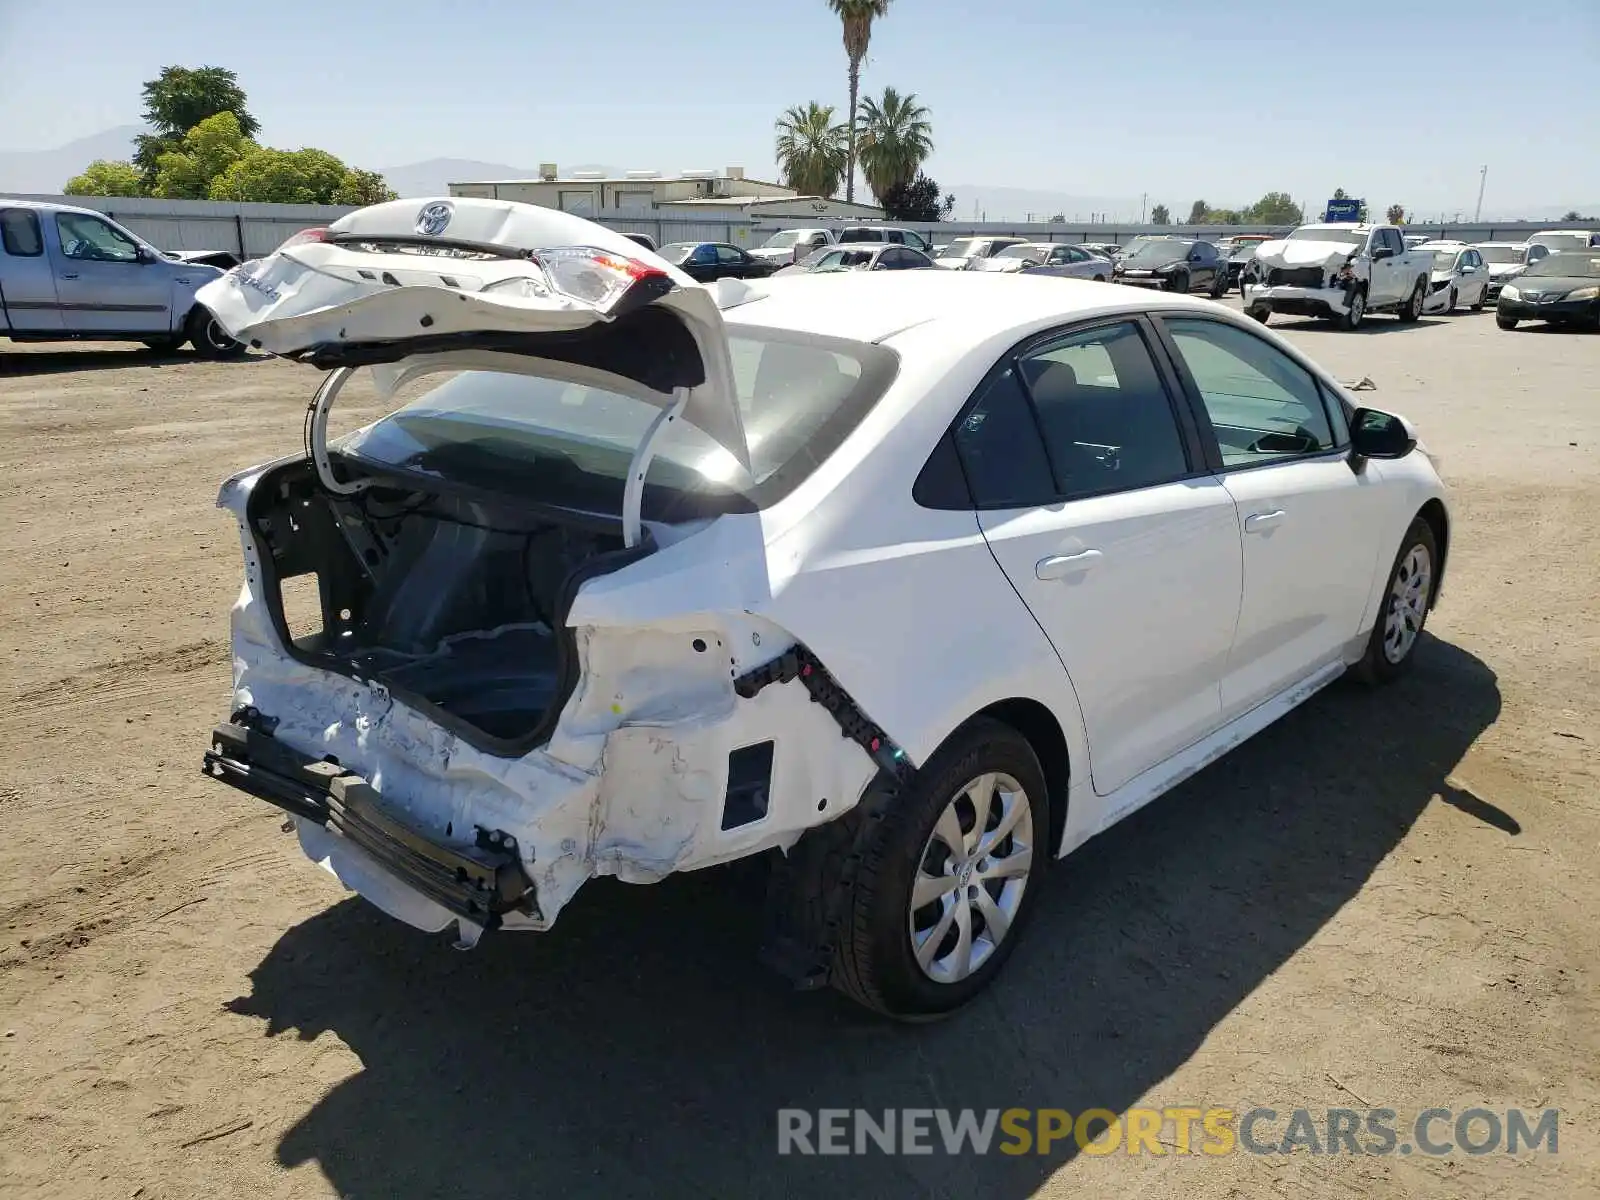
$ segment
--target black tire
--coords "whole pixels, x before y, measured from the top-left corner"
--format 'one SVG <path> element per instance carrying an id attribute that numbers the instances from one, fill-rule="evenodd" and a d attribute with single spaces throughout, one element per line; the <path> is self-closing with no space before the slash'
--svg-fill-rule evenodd
<path id="1" fill-rule="evenodd" d="M 1106 276 L 1098 274 L 1093 276 L 1093 281 L 1102 283 L 1106 282 Z"/>
<path id="2" fill-rule="evenodd" d="M 1425 301 L 1427 283 L 1423 280 L 1419 280 L 1414 288 L 1410 299 L 1407 304 L 1397 311 L 1397 318 L 1404 323 L 1412 323 L 1420 319 Z"/>
<path id="3" fill-rule="evenodd" d="M 1488 300 L 1488 295 L 1487 286 L 1479 291 L 1477 301 L 1470 306 L 1470 311 L 1475 313 L 1482 312 Z"/>
<path id="4" fill-rule="evenodd" d="M 198 305 L 190 314 L 185 326 L 186 336 L 199 357 L 212 360 L 232 358 L 243 354 L 245 348 L 243 344 L 228 336 L 217 323 L 211 313 Z"/>
<path id="5" fill-rule="evenodd" d="M 1496 316 L 1496 322 L 1499 328 L 1503 330 L 1514 330 L 1518 327 L 1519 319 L 1517 318 L 1497 313 Z"/>
<path id="6" fill-rule="evenodd" d="M 1271 306 L 1263 305 L 1255 305 L 1247 308 L 1247 313 L 1251 318 L 1264 325 L 1269 322 L 1272 312 Z"/>
<path id="7" fill-rule="evenodd" d="M 1452 286 L 1449 293 L 1447 307 L 1445 311 L 1447 315 L 1452 314 L 1457 310 L 1458 304 L 1458 296 L 1456 288 Z"/>
<path id="8" fill-rule="evenodd" d="M 1045 777 L 1030 743 L 1009 725 L 980 717 L 959 730 L 920 769 L 868 835 L 840 927 L 831 982 L 856 1002 L 887 1016 L 910 1021 L 933 1019 L 955 1011 L 985 988 L 998 973 L 1018 941 L 1036 903 L 1051 851 Z M 912 888 L 939 819 L 971 781 L 992 772 L 1011 776 L 1026 794 L 1033 835 L 1031 859 L 1026 881 L 1006 932 L 980 965 L 958 982 L 937 982 L 918 965 L 912 942 Z"/>
<path id="9" fill-rule="evenodd" d="M 1357 287 L 1350 294 L 1346 311 L 1337 317 L 1340 327 L 1348 332 L 1359 329 L 1364 322 L 1366 313 L 1366 292 L 1364 288 Z"/>
<path id="10" fill-rule="evenodd" d="M 1403 539 L 1385 583 L 1378 614 L 1363 657 L 1353 671 L 1366 684 L 1375 685 L 1389 682 L 1406 672 L 1410 667 L 1438 586 L 1440 563 L 1437 543 L 1432 527 L 1420 517 L 1414 520 Z M 1414 565 L 1413 550 L 1425 552 L 1428 573 L 1423 589 L 1421 612 L 1414 614 L 1414 631 L 1398 658 L 1387 648 L 1390 615 L 1394 612 L 1404 625 L 1404 606 L 1398 602 L 1395 592 L 1398 578 Z"/>
<path id="11" fill-rule="evenodd" d="M 1168 282 L 1168 290 L 1181 294 L 1187 294 L 1191 288 L 1190 276 L 1187 270 L 1173 273 Z"/>

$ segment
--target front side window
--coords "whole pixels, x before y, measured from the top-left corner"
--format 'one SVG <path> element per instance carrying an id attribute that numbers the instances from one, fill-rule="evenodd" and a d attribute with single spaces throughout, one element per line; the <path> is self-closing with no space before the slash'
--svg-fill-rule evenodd
<path id="1" fill-rule="evenodd" d="M 37 213 L 27 209 L 2 209 L 0 213 L 0 243 L 8 255 L 19 257 L 39 257 L 43 252 L 42 233 Z"/>
<path id="2" fill-rule="evenodd" d="M 137 243 L 104 220 L 80 214 L 58 213 L 55 218 L 64 256 L 71 259 L 122 262 L 137 262 Z"/>
<path id="3" fill-rule="evenodd" d="M 1033 351 L 1018 361 L 1035 406 L 1048 453 L 1064 498 L 1073 498 L 1148 487 L 1185 477 L 1189 469 L 1172 403 L 1136 322 L 1123 322 L 1074 333 Z"/>
<path id="4" fill-rule="evenodd" d="M 737 247 L 722 245 L 717 245 L 715 251 L 718 261 L 725 265 L 741 263 L 744 259 L 743 253 Z"/>
<path id="5" fill-rule="evenodd" d="M 1264 340 L 1231 324 L 1203 319 L 1167 318 L 1166 327 L 1197 388 L 1216 435 L 1225 469 L 1243 467 L 1334 450 L 1337 444 L 1315 379 L 1305 368 Z"/>

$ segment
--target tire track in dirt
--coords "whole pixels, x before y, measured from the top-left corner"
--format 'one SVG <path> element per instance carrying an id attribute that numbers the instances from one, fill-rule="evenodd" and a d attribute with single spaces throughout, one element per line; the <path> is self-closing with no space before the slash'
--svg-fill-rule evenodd
<path id="1" fill-rule="evenodd" d="M 98 707 L 146 699 L 177 691 L 182 677 L 223 664 L 228 660 L 228 644 L 221 638 L 209 638 L 106 662 L 86 670 L 22 690 L 11 697 L 0 715 L 0 730 L 15 725 L 30 724 L 78 704 L 91 703 Z"/>

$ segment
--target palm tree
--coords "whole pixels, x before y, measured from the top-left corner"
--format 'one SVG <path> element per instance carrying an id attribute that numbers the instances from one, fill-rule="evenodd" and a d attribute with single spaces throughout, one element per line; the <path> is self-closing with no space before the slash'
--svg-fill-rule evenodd
<path id="1" fill-rule="evenodd" d="M 918 104 L 914 93 L 902 96 L 892 87 L 886 87 L 881 102 L 869 97 L 862 101 L 858 136 L 862 169 L 869 186 L 879 201 L 893 188 L 910 182 L 933 150 L 928 109 Z"/>
<path id="2" fill-rule="evenodd" d="M 787 184 L 802 194 L 829 197 L 837 192 L 847 161 L 847 128 L 834 120 L 835 108 L 811 102 L 803 108 L 799 106 L 790 107 L 777 121 L 776 158 Z"/>
<path id="3" fill-rule="evenodd" d="M 846 169 L 846 200 L 853 200 L 857 150 L 856 143 L 860 66 L 868 49 L 873 21 L 886 15 L 891 0 L 828 0 L 829 9 L 841 18 L 844 45 L 848 55 L 849 135 Z"/>

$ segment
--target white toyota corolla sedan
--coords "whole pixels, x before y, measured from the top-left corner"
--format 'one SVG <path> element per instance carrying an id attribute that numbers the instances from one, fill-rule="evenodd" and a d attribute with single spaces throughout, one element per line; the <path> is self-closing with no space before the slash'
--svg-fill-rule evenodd
<path id="1" fill-rule="evenodd" d="M 620 235 L 560 211 L 456 198 L 381 204 L 300 236 L 206 288 L 199 298 L 234 337 L 324 371 L 306 419 L 306 451 L 229 478 L 218 501 L 238 519 L 246 578 L 231 617 L 235 699 L 204 760 L 209 773 L 287 810 L 308 856 L 394 917 L 470 945 L 489 929 L 548 930 L 585 881 L 604 874 L 637 883 L 775 850 L 764 956 L 803 985 L 833 984 L 880 1012 L 911 1018 L 951 1011 L 989 983 L 1018 941 L 1046 867 L 1352 670 L 1377 683 L 1406 670 L 1439 590 L 1450 538 L 1443 485 L 1403 418 L 1358 407 L 1334 379 L 1273 333 L 1207 300 L 1084 282 L 924 270 L 699 285 Z M 395 410 L 375 423 L 330 439 L 328 413 L 355 374 L 366 373 Z"/>

